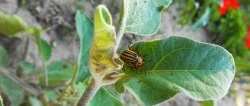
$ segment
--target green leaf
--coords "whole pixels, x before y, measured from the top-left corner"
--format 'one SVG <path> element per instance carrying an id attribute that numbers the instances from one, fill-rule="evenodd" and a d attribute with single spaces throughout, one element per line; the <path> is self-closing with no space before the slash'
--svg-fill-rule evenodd
<path id="1" fill-rule="evenodd" d="M 75 84 L 75 89 L 79 92 L 79 96 L 81 96 L 84 92 L 86 88 L 86 85 L 82 82 L 77 82 L 79 83 Z M 85 81 L 86 81 L 86 80 L 85 79 Z"/>
<path id="2" fill-rule="evenodd" d="M 3 92 L 6 96 L 7 94 L 7 96 L 11 102 L 13 106 L 18 106 L 22 103 L 23 99 L 24 92 L 23 91 L 19 86 L 14 83 L 4 76 L 0 74 L 0 88 Z"/>
<path id="3" fill-rule="evenodd" d="M 0 106 L 5 106 L 3 104 L 3 100 L 0 94 Z"/>
<path id="4" fill-rule="evenodd" d="M 42 29 L 35 27 L 31 28 L 28 30 L 29 33 L 35 36 L 35 40 L 39 50 L 40 57 L 44 62 L 49 60 L 51 56 L 52 50 L 51 46 L 44 40 L 42 39 L 41 38 Z"/>
<path id="5" fill-rule="evenodd" d="M 120 100 L 119 102 L 119 98 L 117 94 L 111 91 L 112 90 L 108 87 L 101 87 L 94 96 L 92 100 L 90 102 L 90 106 L 122 106 L 122 104 Z M 75 85 L 75 87 L 78 92 L 79 96 L 81 96 L 84 92 L 89 84 L 90 84 L 90 79 L 92 78 L 88 77 L 84 82 L 79 82 L 79 83 Z"/>
<path id="6" fill-rule="evenodd" d="M 247 59 L 249 58 L 244 58 L 240 56 L 238 56 L 236 57 L 235 55 L 235 61 L 238 73 L 239 72 L 249 72 L 250 70 L 250 60 Z"/>
<path id="7" fill-rule="evenodd" d="M 66 83 L 64 82 L 68 80 L 73 76 L 73 72 L 72 70 L 73 66 L 70 64 L 66 62 L 60 61 L 56 61 L 54 62 L 53 62 L 47 66 L 48 76 L 48 80 L 49 84 L 59 84 Z M 45 75 L 41 74 L 40 81 L 42 83 L 46 82 L 45 81 L 44 76 Z"/>
<path id="8" fill-rule="evenodd" d="M 31 106 L 43 106 L 41 102 L 41 101 L 34 97 L 29 96 L 29 98 L 28 98 Z"/>
<path id="9" fill-rule="evenodd" d="M 90 74 L 88 70 L 88 66 L 90 51 L 91 46 L 92 46 L 94 30 L 94 26 L 92 21 L 83 13 L 82 13 L 79 11 L 78 10 L 75 17 L 76 23 L 76 28 L 80 41 L 80 51 L 78 57 L 78 75 L 77 82 L 80 81 L 84 81 Z"/>
<path id="10" fill-rule="evenodd" d="M 3 46 L 0 45 L 0 66 L 3 66 L 8 64 L 9 59 L 8 54 L 6 50 Z"/>
<path id="11" fill-rule="evenodd" d="M 113 94 L 112 92 L 107 89 L 103 87 L 102 88 L 98 90 L 98 91 L 93 98 L 90 103 L 90 106 L 123 106 L 121 102 L 118 97 Z"/>
<path id="12" fill-rule="evenodd" d="M 7 36 L 13 36 L 15 34 L 25 30 L 27 26 L 26 24 L 19 16 L 15 15 L 9 16 L 0 11 L 0 33 Z"/>
<path id="13" fill-rule="evenodd" d="M 189 29 L 192 31 L 195 31 L 196 29 L 204 26 L 208 23 L 210 15 L 210 8 L 206 8 L 206 11 L 205 12 L 198 21 L 193 24 L 195 25 L 191 25 L 193 26 Z"/>
<path id="14" fill-rule="evenodd" d="M 19 64 L 22 69 L 26 75 L 30 74 L 32 71 L 35 71 L 35 64 L 31 63 L 27 61 L 20 61 Z"/>
<path id="15" fill-rule="evenodd" d="M 133 45 L 132 48 L 134 51 L 138 52 L 139 56 L 144 56 L 144 66 L 138 69 L 125 66 L 124 65 L 123 70 L 126 74 L 116 83 L 116 87 L 118 91 L 123 91 L 122 84 L 124 84 L 126 89 L 127 89 L 138 98 L 146 104 L 150 105 L 157 104 L 171 98 L 180 92 L 183 92 L 191 98 L 198 100 L 212 100 L 221 98 L 227 93 L 235 74 L 235 66 L 234 61 L 232 55 L 223 48 L 216 45 L 196 42 L 190 39 L 174 36 L 165 39 L 146 42 L 139 42 Z"/>
<path id="16" fill-rule="evenodd" d="M 56 101 L 57 101 L 58 96 L 60 96 L 57 94 L 59 93 L 54 90 L 48 90 L 46 91 L 45 92 L 46 97 L 47 96 L 49 100 Z"/>
<path id="17" fill-rule="evenodd" d="M 126 22 L 125 32 L 132 33 L 140 35 L 152 35 L 158 31 L 160 24 L 160 17 L 163 10 L 169 6 L 172 2 L 172 0 L 123 0 L 123 1 L 122 17 Z"/>
<path id="18" fill-rule="evenodd" d="M 215 106 L 214 101 L 210 100 L 211 101 L 203 101 L 201 102 L 201 106 Z"/>
<path id="19" fill-rule="evenodd" d="M 193 0 L 190 0 L 186 2 L 180 2 L 179 5 L 180 7 L 184 7 L 182 8 L 181 9 L 181 10 L 178 16 L 179 17 L 181 17 L 178 19 L 178 23 L 182 26 L 186 25 L 187 24 L 193 19 L 194 19 L 194 17 L 196 14 L 199 8 L 198 8 L 200 4 L 194 2 Z"/>
<path id="20" fill-rule="evenodd" d="M 40 55 L 43 61 L 48 61 L 50 59 L 52 52 L 51 47 L 45 40 L 41 39 L 40 40 L 40 50 L 39 48 Z"/>

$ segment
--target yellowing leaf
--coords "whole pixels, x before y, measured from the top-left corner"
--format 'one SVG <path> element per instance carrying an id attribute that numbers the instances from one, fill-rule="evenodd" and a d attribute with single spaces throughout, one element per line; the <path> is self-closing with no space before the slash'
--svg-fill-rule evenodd
<path id="1" fill-rule="evenodd" d="M 89 66 L 90 71 L 92 75 L 96 81 L 105 85 L 106 84 L 110 83 L 109 81 L 107 82 L 102 82 L 106 79 L 104 78 L 109 78 L 105 81 L 110 80 L 112 80 L 112 77 L 111 79 L 106 75 L 109 75 L 113 72 L 111 71 L 117 68 L 117 65 L 113 62 L 114 55 L 115 55 L 113 50 L 115 43 L 116 34 L 115 33 L 115 29 L 113 25 L 112 26 L 112 21 L 111 16 L 109 12 L 105 6 L 101 5 L 99 5 L 96 10 L 95 12 L 94 27 L 94 37 L 90 55 Z"/>

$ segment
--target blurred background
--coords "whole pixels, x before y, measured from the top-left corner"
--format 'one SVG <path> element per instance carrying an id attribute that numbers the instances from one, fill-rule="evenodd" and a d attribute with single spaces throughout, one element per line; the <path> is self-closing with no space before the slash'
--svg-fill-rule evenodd
<path id="1" fill-rule="evenodd" d="M 0 94 L 4 100 L 5 105 L 22 106 L 66 106 L 73 105 L 78 99 L 77 91 L 71 91 L 69 84 L 72 83 L 72 76 L 74 76 L 75 67 L 79 50 L 79 40 L 75 26 L 75 14 L 76 10 L 81 10 L 91 19 L 93 19 L 93 12 L 96 6 L 100 4 L 106 5 L 111 13 L 113 18 L 113 22 L 117 25 L 121 7 L 121 0 L 0 0 L 0 20 L 7 20 L 8 25 L 0 25 Z M 169 100 L 158 105 L 163 106 L 250 106 L 250 0 L 174 0 L 171 6 L 162 13 L 161 20 L 161 26 L 156 35 L 148 37 L 142 37 L 131 34 L 125 34 L 122 41 L 120 49 L 126 48 L 130 44 L 142 40 L 149 40 L 163 38 L 173 35 L 181 36 L 193 39 L 202 42 L 217 44 L 222 46 L 232 53 L 235 59 L 236 67 L 236 76 L 227 95 L 221 99 L 215 101 L 203 102 L 196 101 L 191 99 L 184 94 L 179 94 Z M 130 93 L 126 92 L 119 96 L 126 106 L 140 106 Z M 44 77 L 44 70 L 46 70 L 48 76 Z M 65 92 L 72 96 L 65 97 Z M 28 27 L 28 30 L 24 29 Z M 39 95 L 41 92 L 43 95 Z"/>

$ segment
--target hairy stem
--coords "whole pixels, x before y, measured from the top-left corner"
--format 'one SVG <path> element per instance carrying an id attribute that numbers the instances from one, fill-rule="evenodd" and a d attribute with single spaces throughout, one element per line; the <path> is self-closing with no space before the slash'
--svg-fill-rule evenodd
<path id="1" fill-rule="evenodd" d="M 116 44 L 114 48 L 115 53 L 116 52 L 118 48 L 120 43 L 123 36 L 126 25 L 127 20 L 128 16 L 128 9 L 127 11 L 128 6 L 128 2 L 123 2 L 123 6 L 122 9 L 123 7 L 120 17 L 120 23 L 119 21 L 120 25 L 117 32 Z"/>
<path id="2" fill-rule="evenodd" d="M 77 106 L 88 106 L 89 104 L 89 103 L 96 93 L 100 88 L 100 84 L 97 84 L 95 80 L 92 78 L 90 83 L 86 90 L 81 97 L 77 104 Z"/>

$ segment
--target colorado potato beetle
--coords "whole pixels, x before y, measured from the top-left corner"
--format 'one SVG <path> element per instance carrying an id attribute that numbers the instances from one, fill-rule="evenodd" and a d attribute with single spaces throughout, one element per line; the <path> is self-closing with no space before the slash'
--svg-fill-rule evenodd
<path id="1" fill-rule="evenodd" d="M 138 55 L 136 52 L 131 49 L 131 47 L 129 47 L 129 48 L 121 52 L 120 57 L 120 58 L 125 64 L 126 65 L 133 68 L 139 68 L 143 66 L 144 64 L 143 58 L 139 56 Z"/>

